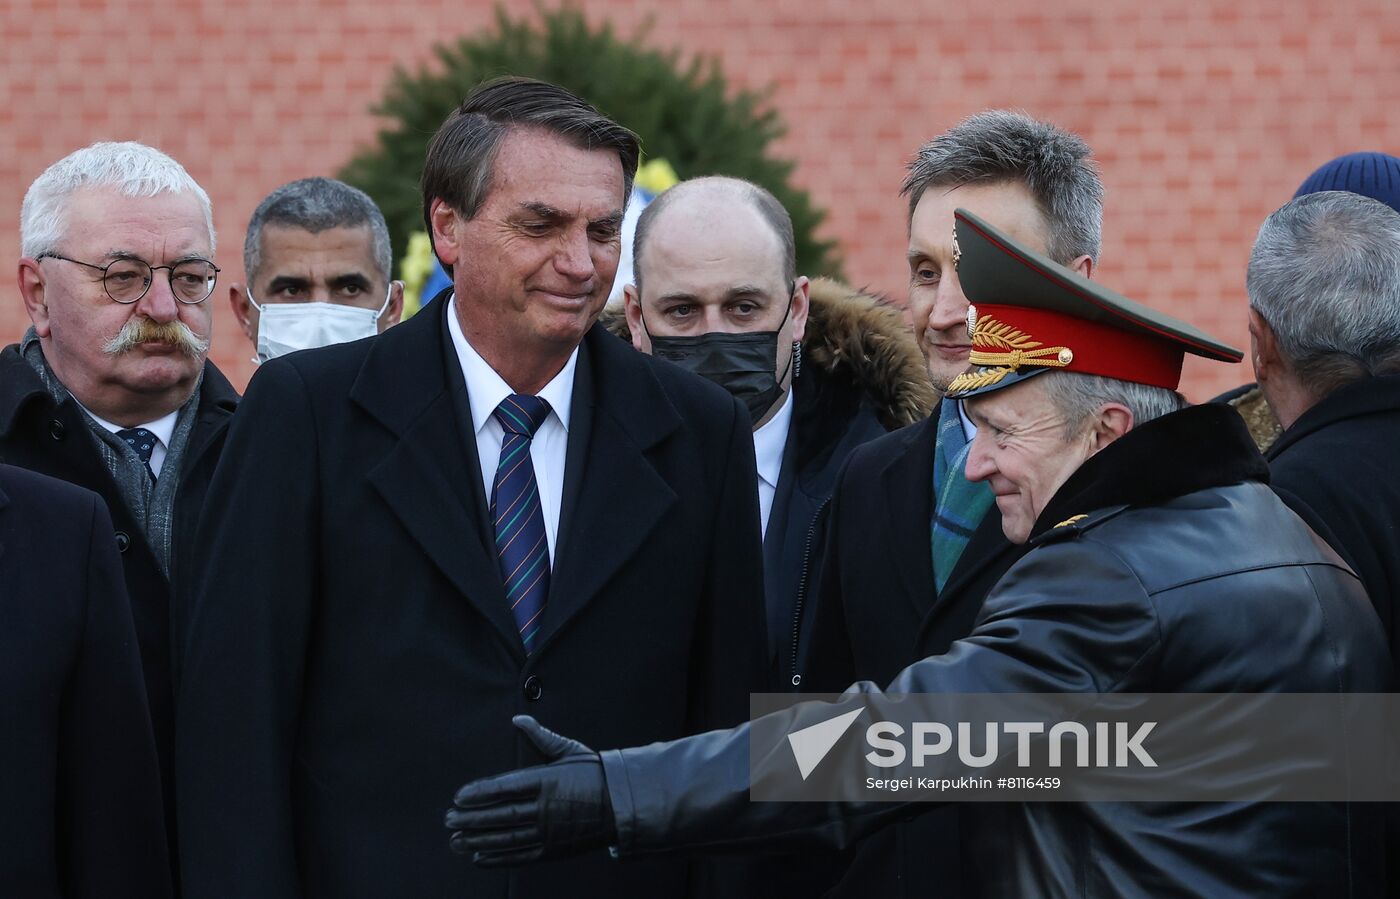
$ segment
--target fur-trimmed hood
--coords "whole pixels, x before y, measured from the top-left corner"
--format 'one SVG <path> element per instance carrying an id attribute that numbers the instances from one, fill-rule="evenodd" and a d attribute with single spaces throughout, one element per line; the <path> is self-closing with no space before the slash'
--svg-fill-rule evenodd
<path id="1" fill-rule="evenodd" d="M 863 292 L 832 279 L 818 278 L 811 280 L 809 313 L 803 342 L 803 366 L 815 366 L 836 379 L 848 379 L 869 397 L 883 426 L 893 430 L 927 418 L 939 398 L 928 377 L 926 365 L 902 312 L 877 295 Z M 631 337 L 622 304 L 608 306 L 599 318 L 608 331 L 630 342 Z"/>

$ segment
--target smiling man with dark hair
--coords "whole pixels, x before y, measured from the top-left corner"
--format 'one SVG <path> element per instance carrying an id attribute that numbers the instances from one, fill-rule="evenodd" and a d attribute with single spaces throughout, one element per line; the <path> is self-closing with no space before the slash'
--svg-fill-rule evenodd
<path id="1" fill-rule="evenodd" d="M 684 895 L 695 874 L 684 861 L 615 866 L 601 852 L 542 872 L 486 872 L 449 855 L 438 836 L 442 797 L 463 780 L 539 758 L 528 743 L 491 725 L 525 709 L 547 710 L 601 746 L 665 739 L 738 722 L 763 677 L 762 588 L 754 466 L 747 411 L 723 390 L 637 352 L 594 324 L 610 290 L 620 250 L 620 224 L 638 152 L 636 137 L 566 90 L 528 79 L 506 78 L 480 86 L 444 123 L 432 143 L 423 172 L 424 205 L 437 256 L 454 271 L 453 287 L 413 318 L 376 338 L 270 360 L 253 379 L 200 530 L 211 559 L 196 615 L 181 698 L 181 846 L 187 896 L 286 897 Z"/>

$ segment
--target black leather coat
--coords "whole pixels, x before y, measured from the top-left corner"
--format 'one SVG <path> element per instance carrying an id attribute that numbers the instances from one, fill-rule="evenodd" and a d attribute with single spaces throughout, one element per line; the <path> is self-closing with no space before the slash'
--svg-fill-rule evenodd
<path id="1" fill-rule="evenodd" d="M 1201 406 L 1146 423 L 1090 459 L 1059 490 L 1037 522 L 1028 552 L 991 591 L 970 636 L 904 670 L 886 692 L 1372 692 L 1390 687 L 1390 662 L 1376 618 L 1354 573 L 1267 488 L 1267 470 L 1238 416 L 1223 406 Z M 1004 804 L 973 838 L 981 894 L 1001 896 L 1201 896 L 1374 895 L 1381 850 L 1367 808 L 1337 804 L 1219 803 Z M 622 855 L 677 848 L 738 849 L 806 845 L 844 846 L 910 811 L 894 803 L 751 803 L 748 799 L 748 731 L 746 726 L 669 743 L 602 753 Z M 875 684 L 861 683 L 855 689 L 877 693 Z"/>

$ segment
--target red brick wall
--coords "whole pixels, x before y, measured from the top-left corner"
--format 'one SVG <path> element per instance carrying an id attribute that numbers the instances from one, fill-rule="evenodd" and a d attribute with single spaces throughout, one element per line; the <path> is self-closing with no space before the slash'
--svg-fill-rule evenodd
<path id="1" fill-rule="evenodd" d="M 797 178 L 831 214 L 826 227 L 840 245 L 849 279 L 904 299 L 904 205 L 897 195 L 903 166 L 917 145 L 974 110 L 1012 105 L 1082 133 L 1097 151 L 1108 189 L 1101 279 L 1131 297 L 1167 309 L 1244 346 L 1244 266 L 1256 227 L 1320 161 L 1354 150 L 1400 150 L 1400 5 L 1390 0 L 1155 0 L 1149 3 L 1013 0 L 977 3 L 897 0 L 670 0 L 666 3 L 602 0 L 585 4 L 590 18 L 612 20 L 625 34 L 653 15 L 652 43 L 718 56 L 732 81 L 747 86 L 777 85 L 774 100 L 791 128 L 779 150 L 798 161 Z M 476 2 L 329 0 L 314 2 L 126 0 L 6 0 L 0 13 L 0 207 L 13 225 L 0 232 L 0 260 L 18 258 L 17 217 L 23 191 L 48 163 L 98 139 L 136 139 L 159 146 L 183 162 L 214 198 L 224 279 L 240 278 L 242 231 L 254 205 L 272 188 L 294 178 L 333 172 L 377 127 L 366 108 L 378 98 L 394 64 L 414 65 L 429 58 L 432 44 L 490 23 L 492 6 Z M 250 372 L 248 347 L 219 293 L 213 358 L 241 385 Z M 1188 363 L 1187 393 L 1197 400 L 1250 377 L 1246 367 Z M 15 339 L 28 322 L 11 279 L 0 285 L 0 343 Z"/>

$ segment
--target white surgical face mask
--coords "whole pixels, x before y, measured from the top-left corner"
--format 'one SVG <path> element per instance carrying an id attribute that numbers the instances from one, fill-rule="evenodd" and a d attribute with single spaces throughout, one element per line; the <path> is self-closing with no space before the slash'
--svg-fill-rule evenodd
<path id="1" fill-rule="evenodd" d="M 287 303 L 267 303 L 259 305 L 246 287 L 249 302 L 260 312 L 256 344 L 257 355 L 253 361 L 259 363 L 299 350 L 317 348 L 373 336 L 378 333 L 377 322 L 387 308 L 392 291 L 392 283 L 379 310 L 323 302 Z"/>

